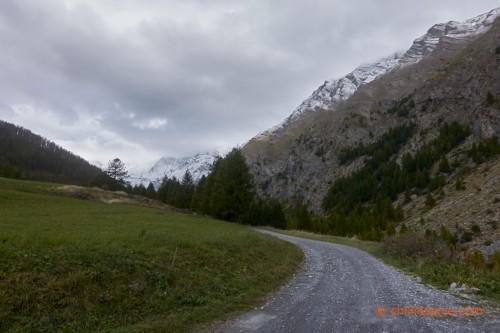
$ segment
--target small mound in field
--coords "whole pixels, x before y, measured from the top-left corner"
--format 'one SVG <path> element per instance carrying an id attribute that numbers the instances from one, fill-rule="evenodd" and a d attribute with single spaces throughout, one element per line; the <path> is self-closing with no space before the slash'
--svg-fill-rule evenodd
<path id="1" fill-rule="evenodd" d="M 161 202 L 148 198 L 131 194 L 121 191 L 111 192 L 113 191 L 108 191 L 95 187 L 90 188 L 73 185 L 64 185 L 53 188 L 53 192 L 58 194 L 79 199 L 90 200 L 109 204 L 118 203 L 132 204 L 163 209 L 171 209 L 171 207 L 161 203 Z"/>

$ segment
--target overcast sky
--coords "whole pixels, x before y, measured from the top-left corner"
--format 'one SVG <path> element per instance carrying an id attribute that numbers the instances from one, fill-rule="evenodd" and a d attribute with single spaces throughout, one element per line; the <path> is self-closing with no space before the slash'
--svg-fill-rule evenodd
<path id="1" fill-rule="evenodd" d="M 326 79 L 341 77 L 363 63 L 375 61 L 396 51 L 407 49 L 435 23 L 466 19 L 486 12 L 498 6 L 498 0 L 418 0 L 412 1 L 390 0 L 140 0 L 0 0 L 0 119 L 28 128 L 92 162 L 120 158 L 129 165 L 154 161 L 163 155 L 181 157 L 222 147 L 241 145 L 260 132 L 282 121 Z"/>

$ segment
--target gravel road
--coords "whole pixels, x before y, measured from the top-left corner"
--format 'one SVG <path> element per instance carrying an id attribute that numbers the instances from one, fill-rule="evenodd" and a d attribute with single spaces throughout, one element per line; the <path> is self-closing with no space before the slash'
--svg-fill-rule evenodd
<path id="1" fill-rule="evenodd" d="M 262 307 L 254 310 L 222 325 L 218 332 L 299 332 L 315 333 L 321 332 L 500 332 L 500 317 L 498 309 L 488 308 L 466 299 L 460 299 L 449 294 L 418 283 L 415 279 L 411 278 L 364 252 L 342 245 L 299 238 L 266 231 L 260 231 L 299 245 L 304 252 L 306 257 L 303 268 Z M 483 315 L 458 316 L 458 312 L 472 311 L 471 308 L 483 308 Z M 442 312 L 449 314 L 453 311 L 454 316 L 441 316 Z"/>

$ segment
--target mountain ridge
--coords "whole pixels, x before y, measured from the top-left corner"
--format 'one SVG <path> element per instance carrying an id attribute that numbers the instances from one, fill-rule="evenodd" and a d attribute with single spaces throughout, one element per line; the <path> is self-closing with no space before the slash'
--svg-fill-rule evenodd
<path id="1" fill-rule="evenodd" d="M 487 13 L 468 20 L 465 25 L 451 21 L 441 26 L 461 27 L 463 33 L 456 29 L 448 29 L 452 34 L 443 33 L 438 41 L 426 34 L 428 38 L 419 38 L 405 54 L 411 59 L 425 51 L 425 57 L 415 62 L 397 66 L 360 87 L 346 100 L 334 109 L 317 109 L 292 122 L 269 138 L 261 137 L 252 138 L 242 149 L 250 165 L 261 195 L 276 197 L 288 202 L 303 202 L 319 213 L 322 199 L 332 181 L 350 173 L 362 165 L 363 157 L 348 165 L 339 166 L 338 155 L 341 150 L 361 142 L 372 142 L 393 127 L 405 120 L 413 120 L 417 122 L 420 131 L 429 132 L 427 136 L 417 135 L 400 153 L 414 151 L 422 144 L 430 140 L 437 132 L 437 125 L 444 121 L 457 121 L 471 126 L 476 139 L 500 133 L 500 123 L 496 106 L 485 106 L 485 96 L 488 91 L 500 92 L 498 72 L 499 56 L 495 54 L 495 46 L 500 45 L 498 38 L 500 7 Z M 413 100 L 414 105 L 406 110 L 407 115 L 388 114 L 390 109 L 406 97 Z M 422 41 L 433 45 L 427 51 L 413 47 L 423 45 Z M 435 29 L 428 29 L 433 35 Z M 472 25 L 477 30 L 469 30 Z M 452 39 L 457 34 L 460 38 Z"/>
<path id="2" fill-rule="evenodd" d="M 446 38 L 450 40 L 467 40 L 487 31 L 493 23 L 500 15 L 500 7 L 461 22 L 457 21 L 435 24 L 422 36 L 414 40 L 412 46 L 405 52 L 398 51 L 373 63 L 362 64 L 346 75 L 337 79 L 328 79 L 297 107 L 284 121 L 256 135 L 252 140 L 267 140 L 280 135 L 290 127 L 293 122 L 309 115 L 316 110 L 325 109 L 333 109 L 349 98 L 362 86 L 374 80 L 378 77 L 392 70 L 396 70 L 419 62 L 435 50 L 438 43 Z"/>

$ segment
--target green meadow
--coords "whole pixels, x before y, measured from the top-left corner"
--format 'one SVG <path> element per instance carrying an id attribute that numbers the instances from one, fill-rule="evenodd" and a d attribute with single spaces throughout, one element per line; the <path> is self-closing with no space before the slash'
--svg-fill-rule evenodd
<path id="1" fill-rule="evenodd" d="M 302 252 L 293 245 L 253 231 L 245 226 L 218 221 L 210 218 L 161 209 L 128 204 L 108 204 L 62 196 L 51 191 L 58 185 L 0 178 L 0 332 L 179 332 L 196 330 L 239 313 L 263 302 L 268 295 L 286 281 L 297 268 L 303 258 Z"/>

